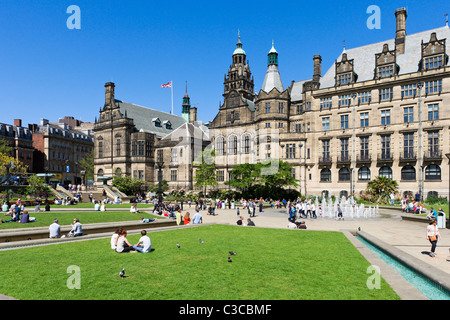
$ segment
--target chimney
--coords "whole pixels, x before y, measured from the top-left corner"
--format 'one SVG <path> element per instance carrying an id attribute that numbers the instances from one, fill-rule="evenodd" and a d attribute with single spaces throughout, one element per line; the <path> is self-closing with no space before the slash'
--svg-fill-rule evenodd
<path id="1" fill-rule="evenodd" d="M 22 127 L 22 120 L 20 119 L 14 119 L 14 126 L 18 127 Z"/>
<path id="2" fill-rule="evenodd" d="M 322 59 L 320 55 L 315 55 L 313 58 L 314 64 L 314 68 L 313 81 L 320 81 L 321 73 L 321 65 Z"/>
<path id="3" fill-rule="evenodd" d="M 395 11 L 396 21 L 396 39 L 395 37 L 396 53 L 397 55 L 402 54 L 404 54 L 405 50 L 406 25 L 407 13 L 406 8 L 400 8 Z"/>
<path id="4" fill-rule="evenodd" d="M 114 104 L 115 95 L 114 90 L 115 92 L 115 85 L 113 82 L 109 82 L 105 84 L 105 107 L 107 106 L 114 107 L 115 103 Z"/>
<path id="5" fill-rule="evenodd" d="M 197 121 L 197 108 L 195 107 L 191 107 L 189 111 L 190 112 L 189 117 L 190 123 L 193 123 Z"/>

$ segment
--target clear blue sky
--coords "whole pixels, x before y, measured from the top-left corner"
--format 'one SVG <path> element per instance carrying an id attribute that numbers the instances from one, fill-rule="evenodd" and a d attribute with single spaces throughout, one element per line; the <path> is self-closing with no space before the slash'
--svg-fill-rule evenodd
<path id="1" fill-rule="evenodd" d="M 261 88 L 267 67 L 267 55 L 273 38 L 279 57 L 279 68 L 285 88 L 295 81 L 311 78 L 313 70 L 312 57 L 319 53 L 323 60 L 322 73 L 325 73 L 342 51 L 343 39 L 349 48 L 395 38 L 395 9 L 406 6 L 408 10 L 407 33 L 410 34 L 446 25 L 444 13 L 450 13 L 450 4 L 446 1 L 297 1 L 194 1 L 76 0 L 67 1 L 49 0 L 0 0 L 0 34 L 1 44 L 0 99 L 1 123 L 12 123 L 13 119 L 22 118 L 24 124 L 38 123 L 42 117 L 54 122 L 65 116 L 73 116 L 84 121 L 92 121 L 104 103 L 104 84 L 112 80 L 116 85 L 116 98 L 125 101 L 168 112 L 171 108 L 170 89 L 163 89 L 159 85 L 174 80 L 174 113 L 180 115 L 186 80 L 192 104 L 198 106 L 198 119 L 207 122 L 216 116 L 223 92 L 223 79 L 231 63 L 231 56 L 235 48 L 238 28 L 255 80 L 256 91 Z M 381 11 L 381 30 L 369 30 L 365 22 L 371 15 L 365 12 L 370 5 L 378 5 Z M 81 11 L 81 30 L 69 30 L 65 24 L 70 15 L 66 11 L 70 5 L 78 5 Z"/>

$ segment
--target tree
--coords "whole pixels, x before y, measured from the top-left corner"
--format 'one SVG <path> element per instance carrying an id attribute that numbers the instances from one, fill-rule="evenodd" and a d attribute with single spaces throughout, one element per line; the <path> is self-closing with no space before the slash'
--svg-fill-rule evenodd
<path id="1" fill-rule="evenodd" d="M 11 155 L 13 149 L 8 141 L 9 140 L 3 139 L 5 138 L 0 138 L 0 153 L 7 155 Z"/>
<path id="2" fill-rule="evenodd" d="M 162 192 L 165 192 L 169 190 L 170 189 L 167 181 L 165 180 L 161 180 L 161 188 Z M 159 182 L 154 185 L 149 186 L 148 189 L 149 192 L 156 193 L 159 191 Z"/>
<path id="3" fill-rule="evenodd" d="M 289 163 L 278 160 L 269 160 L 269 161 L 258 164 L 259 170 L 261 173 L 262 182 L 265 186 L 271 190 L 288 187 L 298 187 L 298 184 L 292 173 L 293 168 Z"/>
<path id="4" fill-rule="evenodd" d="M 395 180 L 382 176 L 378 176 L 367 184 L 367 192 L 371 197 L 371 201 L 378 204 L 388 204 L 390 200 L 390 193 L 396 193 L 398 189 L 398 184 Z"/>
<path id="5" fill-rule="evenodd" d="M 247 191 L 256 185 L 261 183 L 260 178 L 261 180 L 260 167 L 256 164 L 245 163 L 236 166 L 232 169 L 231 173 L 232 179 L 228 183 L 229 185 L 238 189 L 242 191 Z"/>
<path id="6" fill-rule="evenodd" d="M 219 185 L 216 180 L 216 167 L 214 159 L 215 154 L 214 150 L 207 149 L 200 153 L 200 154 L 194 163 L 198 166 L 196 171 L 195 178 L 195 186 L 197 187 L 204 188 L 206 194 L 206 188 L 209 187 L 215 188 Z"/>
<path id="7" fill-rule="evenodd" d="M 25 165 L 20 161 L 15 159 L 15 158 L 3 153 L 0 153 L 0 177 L 5 177 L 7 173 L 7 167 L 10 169 L 8 170 L 10 175 L 16 175 L 25 174 L 27 171 L 27 166 Z M 11 166 L 12 161 L 14 163 L 14 167 L 12 169 Z"/>
<path id="8" fill-rule="evenodd" d="M 141 180 L 137 179 L 132 179 L 132 178 L 128 176 L 118 177 L 120 176 L 115 176 L 112 181 L 112 185 L 118 189 L 122 192 L 128 195 L 136 194 L 141 192 L 142 188 L 145 184 L 145 182 Z"/>
<path id="9" fill-rule="evenodd" d="M 38 196 L 48 195 L 48 191 L 49 191 L 45 183 L 43 178 L 37 176 L 37 175 L 33 175 L 28 178 L 27 194 Z"/>
<path id="10" fill-rule="evenodd" d="M 85 178 L 86 180 L 90 179 L 94 179 L 94 150 L 92 150 L 87 156 L 81 159 L 78 163 L 78 164 L 81 169 L 81 170 L 85 171 Z"/>

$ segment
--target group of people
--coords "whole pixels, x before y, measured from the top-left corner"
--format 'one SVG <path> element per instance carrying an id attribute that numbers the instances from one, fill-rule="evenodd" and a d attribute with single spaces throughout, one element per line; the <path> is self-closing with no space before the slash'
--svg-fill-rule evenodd
<path id="1" fill-rule="evenodd" d="M 25 205 L 19 198 L 16 202 L 11 205 L 10 205 L 5 201 L 2 205 L 2 212 L 4 212 L 4 216 L 8 216 L 11 218 L 6 220 L 0 219 L 0 223 L 11 223 L 9 222 L 24 223 L 34 222 L 36 221 L 35 217 L 30 217 L 28 212 L 25 208 Z"/>
<path id="2" fill-rule="evenodd" d="M 305 218 L 309 217 L 315 219 L 317 218 L 317 212 L 321 218 L 322 212 L 321 207 L 317 208 L 314 202 L 310 199 L 303 201 L 298 198 L 296 202 L 290 202 L 287 206 L 289 218 L 288 219 L 290 222 L 295 223 L 295 220 L 301 218 Z M 342 217 L 342 211 L 340 212 L 341 216 L 339 216 L 339 205 L 337 215 L 338 217 Z"/>
<path id="3" fill-rule="evenodd" d="M 141 236 L 137 244 L 133 245 L 128 241 L 127 236 L 127 230 L 122 228 L 118 228 L 111 237 L 111 249 L 116 251 L 118 253 L 125 253 L 133 251 L 137 252 L 146 253 L 151 252 L 151 239 L 147 235 L 146 229 L 141 231 Z"/>
<path id="4" fill-rule="evenodd" d="M 49 227 L 49 237 L 55 239 L 55 238 L 76 237 L 82 236 L 83 234 L 82 224 L 80 222 L 78 218 L 74 218 L 72 223 L 71 225 L 71 229 L 67 235 L 62 235 L 61 231 L 61 227 L 57 218 L 55 218 L 52 223 Z"/>

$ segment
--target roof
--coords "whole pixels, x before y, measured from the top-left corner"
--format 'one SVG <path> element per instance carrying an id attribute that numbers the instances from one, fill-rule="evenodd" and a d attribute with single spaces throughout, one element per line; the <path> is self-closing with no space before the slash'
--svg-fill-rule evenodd
<path id="1" fill-rule="evenodd" d="M 291 94 L 290 94 L 292 103 L 293 102 L 298 101 L 302 101 L 303 99 L 303 85 L 305 82 L 312 81 L 312 79 L 308 79 L 306 80 L 298 81 L 293 83 L 291 90 Z"/>
<path id="2" fill-rule="evenodd" d="M 268 93 L 274 88 L 276 88 L 280 93 L 284 91 L 284 89 L 281 78 L 280 74 L 276 65 L 271 64 L 269 66 L 265 76 L 265 78 L 261 89 L 267 93 Z"/>
<path id="3" fill-rule="evenodd" d="M 186 122 L 162 138 L 161 141 L 167 141 L 165 140 L 174 141 L 180 141 L 180 138 L 191 138 L 200 139 L 203 141 L 210 141 L 209 134 L 209 129 L 200 122 L 190 123 Z M 191 143 L 190 139 L 185 142 Z"/>
<path id="4" fill-rule="evenodd" d="M 183 124 L 187 122 L 183 117 L 164 112 L 157 110 L 148 108 L 134 104 L 117 100 L 115 100 L 119 107 L 122 114 L 126 114 L 127 118 L 130 118 L 134 120 L 134 124 L 137 130 L 147 132 L 153 133 L 160 137 L 164 136 L 172 132 L 176 128 L 180 127 Z M 160 127 L 156 125 L 156 119 L 159 119 L 162 124 Z M 169 121 L 171 125 L 171 129 L 165 126 L 166 121 Z"/>
<path id="5" fill-rule="evenodd" d="M 447 55 L 450 50 L 450 30 L 448 26 L 442 27 L 409 35 L 405 37 L 405 53 L 397 56 L 397 63 L 400 68 L 399 75 L 411 73 L 418 71 L 418 65 L 421 59 L 421 42 L 429 42 L 431 33 L 435 32 L 439 40 L 446 38 L 446 49 Z M 358 82 L 373 80 L 375 65 L 375 54 L 382 52 L 384 44 L 388 44 L 390 50 L 395 49 L 395 38 L 389 40 L 380 42 L 356 48 L 345 50 L 348 60 L 354 59 L 354 71 L 358 76 Z M 326 88 L 335 86 L 335 66 L 334 63 L 320 80 L 320 88 Z M 342 53 L 336 60 L 341 62 Z"/>

